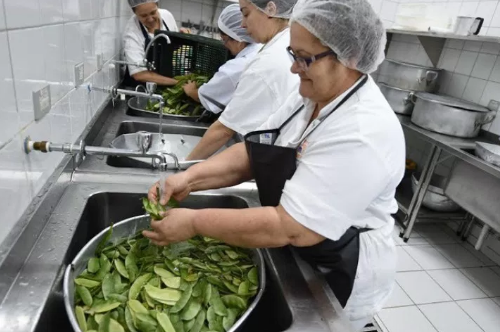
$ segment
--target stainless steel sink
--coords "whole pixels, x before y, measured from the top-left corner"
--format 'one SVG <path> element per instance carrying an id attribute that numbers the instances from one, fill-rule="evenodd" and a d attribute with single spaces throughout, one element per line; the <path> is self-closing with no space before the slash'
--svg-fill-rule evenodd
<path id="1" fill-rule="evenodd" d="M 165 134 L 192 136 L 201 138 L 205 133 L 208 127 L 195 124 L 185 124 L 183 125 L 166 123 L 162 125 L 162 132 Z M 126 121 L 121 123 L 116 134 L 116 138 L 122 135 L 136 133 L 140 131 L 144 131 L 153 133 L 157 133 L 159 129 L 159 125 L 155 123 L 147 122 Z M 113 167 L 140 168 L 151 168 L 151 159 L 140 158 L 118 157 L 111 156 L 106 159 L 106 164 Z M 236 134 L 225 146 L 220 149 L 217 153 L 223 151 L 228 147 L 240 141 Z M 181 167 L 186 168 L 188 167 L 193 163 L 181 162 Z M 179 155 L 177 156 L 181 161 L 188 155 Z"/>
<path id="2" fill-rule="evenodd" d="M 57 321 L 57 328 L 61 331 L 71 331 L 71 327 L 65 313 L 62 294 L 61 272 L 65 266 L 70 263 L 79 251 L 90 239 L 112 223 L 144 213 L 140 198 L 145 197 L 143 193 L 103 192 L 99 192 L 89 196 L 84 207 L 76 221 L 74 230 L 66 248 L 56 248 L 63 259 L 62 264 L 53 271 L 54 282 L 50 291 L 48 299 L 43 306 L 34 331 L 54 331 L 54 327 Z M 292 325 L 294 318 L 291 307 L 288 302 L 284 293 L 283 285 L 278 276 L 277 269 L 272 258 L 266 253 L 266 260 L 268 283 L 264 295 L 259 304 L 246 323 L 239 331 L 263 331 L 276 332 L 288 330 Z M 198 209 L 205 208 L 245 208 L 249 206 L 248 202 L 243 198 L 233 195 L 200 194 L 191 196 L 181 203 L 181 207 Z M 289 269 L 292 265 L 287 268 L 286 273 L 300 273 L 297 267 Z M 66 224 L 72 224 L 72 220 L 67 220 Z"/>

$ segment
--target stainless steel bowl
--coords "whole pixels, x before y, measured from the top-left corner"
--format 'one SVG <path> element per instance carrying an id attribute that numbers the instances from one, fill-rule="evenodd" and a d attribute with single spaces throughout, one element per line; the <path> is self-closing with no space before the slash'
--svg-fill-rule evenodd
<path id="1" fill-rule="evenodd" d="M 431 181 L 426 192 L 422 203 L 425 207 L 435 211 L 450 212 L 454 212 L 460 209 L 460 206 L 453 201 L 444 194 L 444 187 L 446 183 L 446 178 L 442 176 L 437 174 L 433 174 Z M 420 175 L 419 173 L 413 173 L 411 178 L 412 180 L 412 189 L 414 193 L 416 192 Z"/>
<path id="2" fill-rule="evenodd" d="M 109 227 L 102 231 L 86 244 L 80 251 L 70 265 L 66 268 L 63 283 L 63 287 L 65 308 L 71 324 L 75 332 L 82 332 L 77 322 L 74 312 L 74 296 L 75 290 L 74 279 L 85 270 L 88 260 L 93 257 L 97 246 L 108 230 Z M 259 249 L 253 249 L 253 259 L 259 270 L 259 289 L 253 301 L 245 312 L 228 332 L 235 332 L 239 330 L 261 299 L 266 285 L 265 263 L 262 253 Z M 139 230 L 148 228 L 150 224 L 150 218 L 147 214 L 127 219 L 113 225 L 113 232 L 110 241 L 116 240 L 135 234 Z"/>
<path id="3" fill-rule="evenodd" d="M 147 110 L 147 105 L 149 98 L 141 97 L 134 97 L 129 99 L 128 104 L 131 114 L 136 116 L 151 117 L 159 118 L 160 115 L 159 112 L 155 112 Z M 203 109 L 199 115 L 194 116 L 184 115 L 179 115 L 164 113 L 163 116 L 164 119 L 179 120 L 183 120 L 187 121 L 196 122 L 201 116 Z"/>

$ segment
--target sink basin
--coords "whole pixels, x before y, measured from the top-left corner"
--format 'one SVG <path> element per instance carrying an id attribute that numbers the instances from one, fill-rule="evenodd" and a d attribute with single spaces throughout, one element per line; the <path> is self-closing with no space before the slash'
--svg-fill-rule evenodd
<path id="1" fill-rule="evenodd" d="M 166 142 L 164 146 L 165 152 L 175 152 L 180 161 L 184 160 L 200 140 L 207 130 L 205 126 L 196 124 L 190 125 L 184 125 L 162 124 L 164 138 Z M 122 122 L 117 132 L 114 144 L 119 144 L 123 145 L 125 135 L 136 133 L 140 131 L 144 131 L 153 133 L 153 140 L 152 151 L 158 148 L 158 135 L 159 125 L 155 123 L 143 122 L 127 121 Z M 107 165 L 115 167 L 142 168 L 151 168 L 151 159 L 147 158 L 115 157 L 111 156 L 107 158 Z M 228 147 L 240 141 L 236 135 L 223 147 L 217 153 L 221 152 Z M 185 162 L 180 164 L 186 168 L 192 164 Z M 173 162 L 172 158 L 167 156 L 168 162 Z M 116 146 L 120 148 L 123 146 Z"/>
<path id="2" fill-rule="evenodd" d="M 71 261 L 85 244 L 103 229 L 113 223 L 135 216 L 143 214 L 141 199 L 145 194 L 125 193 L 114 193 L 104 192 L 92 195 L 88 200 L 79 220 L 65 257 L 65 266 Z M 292 312 L 286 300 L 279 280 L 270 261 L 266 258 L 267 287 L 261 300 L 246 322 L 239 330 L 243 332 L 258 331 L 278 332 L 286 330 L 292 325 L 293 319 Z M 35 331 L 54 331 L 54 323 L 58 323 L 58 330 L 65 331 L 71 331 L 71 326 L 64 310 L 61 275 L 60 275 L 41 314 L 40 319 L 36 327 Z M 225 195 L 192 195 L 181 203 L 181 207 L 198 209 L 205 208 L 244 208 L 248 207 L 247 201 L 237 196 Z"/>

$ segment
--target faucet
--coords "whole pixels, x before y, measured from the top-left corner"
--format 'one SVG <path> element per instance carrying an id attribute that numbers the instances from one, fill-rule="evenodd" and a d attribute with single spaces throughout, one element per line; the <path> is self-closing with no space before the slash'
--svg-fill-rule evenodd
<path id="1" fill-rule="evenodd" d="M 151 47 L 157 39 L 162 38 L 163 38 L 166 40 L 167 44 L 171 44 L 171 42 L 168 36 L 164 34 L 158 34 L 150 41 L 145 50 L 145 58 L 147 59 L 148 54 Z M 154 67 L 154 62 L 153 65 Z M 146 61 L 147 63 L 147 60 Z"/>
<path id="2" fill-rule="evenodd" d="M 24 141 L 24 150 L 27 155 L 32 151 L 39 151 L 44 153 L 53 152 L 61 152 L 72 155 L 72 156 L 79 155 L 83 157 L 87 155 L 100 155 L 107 156 L 128 157 L 151 158 L 153 167 L 158 167 L 162 164 L 165 168 L 167 163 L 166 156 L 170 156 L 174 161 L 175 168 L 179 170 L 181 169 L 178 158 L 175 154 L 163 152 L 154 152 L 150 153 L 146 149 L 141 147 L 141 151 L 102 147 L 88 146 L 82 141 L 78 144 L 67 143 L 61 144 L 45 141 L 33 141 L 27 136 Z"/>

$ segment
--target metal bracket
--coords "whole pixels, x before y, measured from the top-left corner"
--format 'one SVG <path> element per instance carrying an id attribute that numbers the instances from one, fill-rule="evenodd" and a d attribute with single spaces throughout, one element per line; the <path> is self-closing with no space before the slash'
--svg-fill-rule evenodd
<path id="1" fill-rule="evenodd" d="M 418 36 L 418 38 L 428 56 L 434 67 L 437 67 L 443 49 L 445 44 L 446 39 L 444 38 L 424 36 Z"/>

